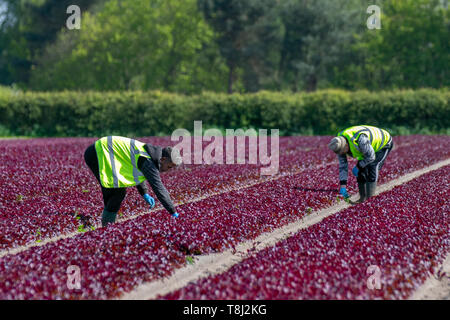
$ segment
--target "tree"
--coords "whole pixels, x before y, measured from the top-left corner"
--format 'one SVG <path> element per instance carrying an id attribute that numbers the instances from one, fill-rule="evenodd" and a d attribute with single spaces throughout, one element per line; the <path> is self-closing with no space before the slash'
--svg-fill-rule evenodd
<path id="1" fill-rule="evenodd" d="M 2 0 L 5 11 L 4 12 L 5 17 L 0 28 L 0 72 L 6 76 L 0 78 L 0 83 L 7 84 L 14 82 L 24 85 L 28 82 L 31 70 L 37 58 L 41 55 L 42 51 L 46 46 L 54 41 L 58 32 L 66 26 L 66 20 L 68 16 L 66 12 L 68 6 L 73 4 L 73 0 Z M 77 0 L 76 3 L 82 11 L 87 10 L 94 3 L 104 1 L 102 0 Z"/>
<path id="2" fill-rule="evenodd" d="M 390 65 L 385 81 L 388 86 L 394 85 L 400 87 L 416 88 L 423 87 L 438 87 L 449 85 L 450 81 L 448 70 L 450 63 L 450 51 L 449 44 L 450 34 L 449 11 L 442 6 L 440 0 L 391 0 L 384 5 L 385 17 L 383 27 L 380 33 L 381 41 L 375 39 L 369 43 L 369 49 L 377 53 L 374 59 L 378 65 Z"/>
<path id="3" fill-rule="evenodd" d="M 267 59 L 273 51 L 273 45 L 275 45 L 270 41 L 277 38 L 277 31 L 280 27 L 276 20 L 270 22 L 268 13 L 272 11 L 278 3 L 278 1 L 270 0 L 199 0 L 198 4 L 208 22 L 218 34 L 217 39 L 221 54 L 224 58 L 228 67 L 228 93 L 233 93 L 233 84 L 237 77 L 237 72 L 239 68 L 245 68 L 249 77 L 255 79 L 250 75 L 258 69 L 258 64 L 265 66 L 272 61 Z M 247 81 L 248 86 L 251 81 Z"/>
<path id="4" fill-rule="evenodd" d="M 380 5 L 382 12 L 380 30 L 365 30 L 357 35 L 357 40 L 353 47 L 353 56 L 351 62 L 340 73 L 336 80 L 336 85 L 343 86 L 347 88 L 368 88 L 374 90 L 378 89 L 399 88 L 442 87 L 449 86 L 450 80 L 448 69 L 450 62 L 449 38 L 450 34 L 449 13 L 448 8 L 442 0 L 389 0 Z"/>
<path id="5" fill-rule="evenodd" d="M 180 92 L 196 92 L 207 89 L 220 91 L 219 80 L 224 69 L 223 62 L 215 58 L 218 49 L 212 45 L 214 35 L 198 11 L 195 0 L 108 0 L 97 14 L 84 14 L 82 29 L 76 32 L 64 30 L 55 44 L 48 49 L 40 61 L 40 66 L 33 74 L 32 87 L 38 89 L 126 90 L 133 89 L 159 89 Z M 210 72 L 211 68 L 215 69 L 214 73 Z"/>
<path id="6" fill-rule="evenodd" d="M 308 91 L 315 91 L 320 81 L 327 82 L 333 69 L 347 50 L 357 26 L 356 18 L 358 11 L 354 1 L 303 0 L 285 0 L 281 9 L 282 20 L 286 30 L 281 49 L 280 68 L 280 89 L 289 84 L 293 91 L 297 91 L 304 87 Z"/>

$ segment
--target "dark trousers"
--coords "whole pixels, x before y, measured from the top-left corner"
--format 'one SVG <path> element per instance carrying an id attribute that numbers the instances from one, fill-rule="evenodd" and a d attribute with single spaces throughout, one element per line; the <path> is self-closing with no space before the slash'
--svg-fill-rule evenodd
<path id="1" fill-rule="evenodd" d="M 385 160 L 393 147 L 393 142 L 391 138 L 391 141 L 382 149 L 375 154 L 376 157 L 374 161 L 366 166 L 366 167 L 360 170 L 358 174 L 357 181 L 361 183 L 370 182 L 377 182 L 378 178 L 379 172 L 384 164 Z"/>
<path id="2" fill-rule="evenodd" d="M 120 208 L 122 202 L 126 195 L 126 188 L 105 188 L 100 184 L 99 165 L 94 143 L 92 145 L 87 148 L 84 155 L 85 162 L 93 173 L 100 185 L 102 191 L 105 211 L 114 212 L 118 212 Z"/>

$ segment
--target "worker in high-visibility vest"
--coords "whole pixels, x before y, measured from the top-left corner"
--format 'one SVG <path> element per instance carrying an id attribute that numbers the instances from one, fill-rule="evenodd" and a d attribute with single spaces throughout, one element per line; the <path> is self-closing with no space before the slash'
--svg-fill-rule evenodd
<path id="1" fill-rule="evenodd" d="M 328 146 L 333 151 L 338 155 L 339 165 L 340 194 L 347 198 L 349 198 L 346 188 L 348 177 L 348 170 L 347 155 L 358 160 L 357 164 L 352 170 L 353 175 L 357 177 L 359 193 L 360 199 L 351 203 L 360 203 L 371 197 L 375 194 L 378 176 L 386 158 L 393 147 L 393 141 L 391 135 L 386 130 L 371 126 L 363 125 L 361 126 L 355 126 L 345 129 L 332 139 Z"/>
<path id="2" fill-rule="evenodd" d="M 100 139 L 86 149 L 84 156 L 86 163 L 100 184 L 103 196 L 104 208 L 102 215 L 102 227 L 115 222 L 117 213 L 126 194 L 126 188 L 136 186 L 140 194 L 150 206 L 152 209 L 155 205 L 155 199 L 149 195 L 145 180 L 148 181 L 154 192 L 165 208 L 173 217 L 177 218 L 178 216 L 169 194 L 162 182 L 160 176 L 160 172 L 165 172 L 176 166 L 181 160 L 178 154 L 170 147 L 161 148 L 150 144 L 145 144 L 137 140 L 118 136 L 109 136 Z"/>

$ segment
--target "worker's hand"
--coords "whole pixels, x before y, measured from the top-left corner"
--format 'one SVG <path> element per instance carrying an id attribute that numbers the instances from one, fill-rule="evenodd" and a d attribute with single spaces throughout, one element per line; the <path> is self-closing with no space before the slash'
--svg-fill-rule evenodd
<path id="1" fill-rule="evenodd" d="M 341 187 L 340 190 L 340 194 L 345 198 L 349 198 L 349 196 L 347 192 L 346 187 Z"/>
<path id="2" fill-rule="evenodd" d="M 144 196 L 143 196 L 146 202 L 150 205 L 151 209 L 155 206 L 155 201 L 153 197 L 152 197 L 148 194 L 144 194 Z"/>
<path id="3" fill-rule="evenodd" d="M 172 214 L 172 217 L 177 218 L 178 218 L 179 214 L 176 212 Z"/>
<path id="4" fill-rule="evenodd" d="M 353 175 L 356 177 L 358 176 L 359 170 L 358 166 L 355 166 L 352 170 Z"/>

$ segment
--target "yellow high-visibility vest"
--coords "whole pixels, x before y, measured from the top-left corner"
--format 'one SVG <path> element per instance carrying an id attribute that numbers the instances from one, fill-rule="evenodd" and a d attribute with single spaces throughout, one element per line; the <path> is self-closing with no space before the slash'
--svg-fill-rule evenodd
<path id="1" fill-rule="evenodd" d="M 338 134 L 338 136 L 343 136 L 347 139 L 352 156 L 358 160 L 363 160 L 363 156 L 359 149 L 357 141 L 358 141 L 360 135 L 364 133 L 368 136 L 371 144 L 375 152 L 377 152 L 383 148 L 389 141 L 391 137 L 389 133 L 385 130 L 372 126 L 363 125 L 361 126 L 354 126 L 346 129 Z"/>
<path id="2" fill-rule="evenodd" d="M 144 147 L 145 144 L 136 140 L 118 136 L 108 136 L 100 139 L 95 142 L 95 147 L 98 159 L 101 185 L 106 188 L 118 188 L 135 186 L 145 181 L 145 178 L 141 171 L 137 168 L 137 163 L 139 156 L 141 156 L 152 159 L 146 151 Z"/>

